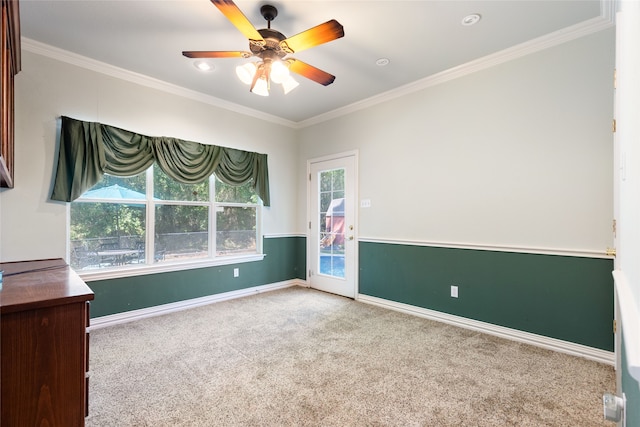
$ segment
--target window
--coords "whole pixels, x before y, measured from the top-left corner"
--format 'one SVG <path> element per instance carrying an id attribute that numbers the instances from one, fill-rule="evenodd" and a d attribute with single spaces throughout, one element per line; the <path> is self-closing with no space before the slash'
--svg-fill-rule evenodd
<path id="1" fill-rule="evenodd" d="M 211 175 L 209 180 L 199 184 L 182 184 L 170 178 L 159 169 L 153 167 L 139 175 L 126 178 L 105 175 L 102 180 L 70 205 L 70 232 L 71 266 L 77 270 L 119 269 L 164 264 L 178 264 L 213 261 L 259 254 L 259 200 L 250 183 L 240 186 L 226 185 Z"/>
<path id="2" fill-rule="evenodd" d="M 344 269 L 345 259 L 345 211 L 344 207 L 345 201 L 345 168 L 321 171 L 319 175 L 319 201 L 320 209 L 319 218 L 320 230 L 319 273 L 340 278 L 345 278 L 345 273 Z"/>

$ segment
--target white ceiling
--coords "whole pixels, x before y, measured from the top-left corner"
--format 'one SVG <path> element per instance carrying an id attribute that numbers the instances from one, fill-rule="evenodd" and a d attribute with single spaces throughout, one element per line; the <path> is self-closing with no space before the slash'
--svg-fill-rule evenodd
<path id="1" fill-rule="evenodd" d="M 611 20 L 607 0 L 459 1 L 319 1 L 236 1 L 237 5 L 258 30 L 267 26 L 259 11 L 261 4 L 272 4 L 280 11 L 271 26 L 288 37 L 331 19 L 337 19 L 344 27 L 345 37 L 298 53 L 292 56 L 335 75 L 336 81 L 327 87 L 293 74 L 301 85 L 285 97 L 279 87 L 273 87 L 269 98 L 251 94 L 235 75 L 235 67 L 249 60 L 238 58 L 213 59 L 215 71 L 202 73 L 193 66 L 194 60 L 181 55 L 182 50 L 248 50 L 248 41 L 209 0 L 204 0 L 106 0 L 20 0 L 21 27 L 24 49 L 61 58 L 83 58 L 95 68 L 103 63 L 169 84 L 172 89 L 198 95 L 208 102 L 294 126 L 312 122 L 400 92 L 466 66 L 535 48 L 539 48 L 604 28 Z M 470 13 L 479 13 L 483 18 L 475 26 L 463 26 L 460 21 Z M 378 58 L 388 58 L 391 63 L 383 68 L 375 64 Z"/>

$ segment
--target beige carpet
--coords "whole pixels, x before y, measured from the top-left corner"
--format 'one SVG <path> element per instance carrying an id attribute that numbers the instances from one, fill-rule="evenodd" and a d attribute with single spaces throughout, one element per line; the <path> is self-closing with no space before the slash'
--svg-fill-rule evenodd
<path id="1" fill-rule="evenodd" d="M 90 413 L 88 427 L 143 426 L 580 426 L 613 426 L 602 419 L 602 393 L 615 390 L 615 372 L 610 366 L 458 328 L 307 289 L 295 287 L 91 331 L 90 384 Z"/>

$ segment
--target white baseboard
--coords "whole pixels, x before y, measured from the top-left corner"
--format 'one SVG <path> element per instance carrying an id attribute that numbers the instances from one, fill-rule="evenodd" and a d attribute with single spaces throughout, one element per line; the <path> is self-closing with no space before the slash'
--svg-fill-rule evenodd
<path id="1" fill-rule="evenodd" d="M 610 365 L 615 366 L 615 353 L 591 347 L 513 329 L 475 320 L 414 306 L 370 296 L 360 294 L 356 297 L 358 301 L 417 316 L 492 335 L 555 351 L 572 355 Z"/>
<path id="2" fill-rule="evenodd" d="M 304 286 L 305 282 L 294 278 L 293 280 L 285 281 L 217 294 L 156 306 L 93 318 L 89 330 L 93 330 L 154 316 L 162 315 L 187 309 L 214 303 L 243 297 L 260 293 L 272 291 L 298 285 Z"/>

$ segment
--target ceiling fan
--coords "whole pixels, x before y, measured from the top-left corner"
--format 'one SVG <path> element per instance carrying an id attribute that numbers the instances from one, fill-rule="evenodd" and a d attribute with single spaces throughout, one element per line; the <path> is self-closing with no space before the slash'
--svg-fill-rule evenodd
<path id="1" fill-rule="evenodd" d="M 260 12 L 267 22 L 267 28 L 257 30 L 240 10 L 232 0 L 210 0 L 249 40 L 249 51 L 182 51 L 183 55 L 189 58 L 243 58 L 258 57 L 261 61 L 248 63 L 236 68 L 236 72 L 241 81 L 250 85 L 250 91 L 259 95 L 268 96 L 271 82 L 282 84 L 286 94 L 299 84 L 289 74 L 289 70 L 325 86 L 334 82 L 335 76 L 287 55 L 335 40 L 344 36 L 343 26 L 335 20 L 331 20 L 288 38 L 278 31 L 271 29 L 271 22 L 277 16 L 278 12 L 274 6 L 266 4 L 261 7 Z"/>

